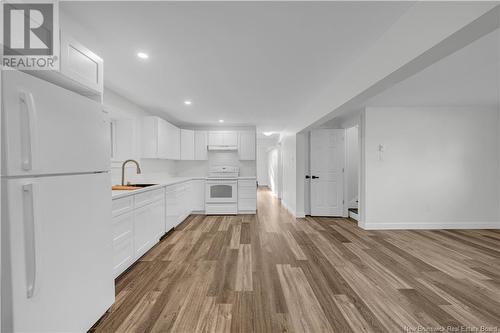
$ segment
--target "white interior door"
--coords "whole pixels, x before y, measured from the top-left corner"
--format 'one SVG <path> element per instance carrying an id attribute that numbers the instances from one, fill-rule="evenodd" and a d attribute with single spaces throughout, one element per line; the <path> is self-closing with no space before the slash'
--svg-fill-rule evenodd
<path id="1" fill-rule="evenodd" d="M 311 158 L 310 162 L 311 166 L 311 215 L 316 216 L 343 216 L 343 173 L 345 154 L 345 130 L 341 129 L 320 129 L 311 132 Z"/>

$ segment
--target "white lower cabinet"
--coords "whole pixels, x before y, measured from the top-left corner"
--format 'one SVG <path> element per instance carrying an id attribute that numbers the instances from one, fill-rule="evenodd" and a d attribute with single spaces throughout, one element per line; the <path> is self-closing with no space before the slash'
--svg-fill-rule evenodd
<path id="1" fill-rule="evenodd" d="M 165 199 L 164 188 L 161 188 L 113 200 L 112 208 L 113 242 L 113 266 L 115 277 L 119 275 L 156 244 L 165 231 Z"/>
<path id="2" fill-rule="evenodd" d="M 192 191 L 191 181 L 187 181 L 178 185 L 178 196 L 177 196 L 179 204 L 179 213 L 177 223 L 178 224 L 185 220 L 191 213 L 192 205 L 192 201 L 191 197 Z"/>
<path id="3" fill-rule="evenodd" d="M 185 202 L 184 210 L 182 218 L 182 220 L 186 219 L 192 212 L 193 200 L 193 194 L 192 181 L 189 181 L 185 183 L 184 194 L 184 204 Z"/>
<path id="4" fill-rule="evenodd" d="M 162 234 L 161 230 L 163 229 L 164 222 L 165 200 L 159 200 L 155 202 L 139 208 L 134 211 L 134 239 L 135 259 L 139 258 L 157 243 Z"/>
<path id="5" fill-rule="evenodd" d="M 187 218 L 193 211 L 203 211 L 204 209 L 204 180 L 191 180 L 176 184 L 167 186 L 166 189 L 166 208 L 165 231 L 169 231 L 170 229 L 174 228 Z M 202 194 L 203 199 L 199 199 Z M 203 204 L 198 201 L 203 200 Z"/>
<path id="6" fill-rule="evenodd" d="M 191 194 L 192 204 L 191 208 L 192 212 L 203 212 L 205 209 L 205 180 L 203 179 L 195 179 L 191 181 Z"/>
<path id="7" fill-rule="evenodd" d="M 177 225 L 179 213 L 179 201 L 177 197 L 178 195 L 177 185 L 171 185 L 166 187 L 166 211 L 165 228 L 166 233 Z"/>
<path id="8" fill-rule="evenodd" d="M 115 278 L 119 275 L 134 262 L 135 255 L 134 254 L 134 241 L 133 228 L 134 214 L 133 210 L 113 218 L 113 266 Z"/>
<path id="9" fill-rule="evenodd" d="M 256 194 L 257 188 L 256 183 L 256 179 L 238 179 L 238 213 L 256 213 Z"/>

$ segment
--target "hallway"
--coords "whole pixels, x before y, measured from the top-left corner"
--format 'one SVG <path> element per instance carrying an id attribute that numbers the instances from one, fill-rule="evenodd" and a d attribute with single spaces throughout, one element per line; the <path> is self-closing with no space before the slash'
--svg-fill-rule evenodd
<path id="1" fill-rule="evenodd" d="M 192 215 L 116 280 L 116 303 L 92 330 L 98 332 L 305 332 L 403 332 L 404 328 L 462 326 L 500 326 L 500 232 L 491 230 L 429 231 L 364 231 L 350 220 L 330 218 L 310 218 L 294 220 L 267 189 L 258 189 L 258 215 L 220 216 Z"/>

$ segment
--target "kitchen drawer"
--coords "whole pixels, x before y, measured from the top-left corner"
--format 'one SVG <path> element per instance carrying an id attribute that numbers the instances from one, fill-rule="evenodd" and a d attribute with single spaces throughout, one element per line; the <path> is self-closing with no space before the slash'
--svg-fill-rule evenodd
<path id="1" fill-rule="evenodd" d="M 132 210 L 134 207 L 134 199 L 132 195 L 126 197 L 112 200 L 112 216 L 114 217 L 125 213 Z"/>
<path id="2" fill-rule="evenodd" d="M 256 197 L 256 188 L 254 187 L 239 187 L 238 190 L 238 199 L 255 199 Z"/>
<path id="3" fill-rule="evenodd" d="M 163 198 L 164 196 L 164 188 L 148 191 L 135 195 L 135 207 L 138 208 L 155 201 Z"/>
<path id="4" fill-rule="evenodd" d="M 131 234 L 130 237 L 124 237 L 119 239 L 113 243 L 113 267 L 115 279 L 117 277 L 131 265 L 134 261 L 134 247 L 133 238 Z"/>
<path id="5" fill-rule="evenodd" d="M 113 241 L 117 241 L 119 239 L 126 237 L 131 237 L 133 232 L 133 224 L 134 214 L 132 211 L 125 213 L 115 217 L 113 217 L 112 222 L 113 237 Z"/>
<path id="6" fill-rule="evenodd" d="M 246 179 L 244 180 L 238 180 L 238 185 L 239 187 L 243 187 L 247 188 L 248 187 L 252 187 L 255 191 L 256 189 L 256 180 L 254 179 L 246 180 Z"/>

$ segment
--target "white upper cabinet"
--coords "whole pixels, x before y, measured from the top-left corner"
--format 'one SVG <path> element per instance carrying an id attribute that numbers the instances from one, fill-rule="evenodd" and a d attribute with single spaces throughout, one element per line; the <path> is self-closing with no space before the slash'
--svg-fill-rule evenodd
<path id="1" fill-rule="evenodd" d="M 239 133 L 238 154 L 240 160 L 255 160 L 256 152 L 256 137 L 254 131 L 240 131 Z"/>
<path id="2" fill-rule="evenodd" d="M 142 147 L 142 158 L 159 158 L 158 153 L 158 117 L 144 117 L 142 120 L 142 141 L 141 139 Z"/>
<path id="3" fill-rule="evenodd" d="M 238 137 L 237 132 L 230 131 L 232 132 L 225 132 L 223 137 L 224 143 L 224 145 L 229 146 L 237 146 L 238 142 Z"/>
<path id="4" fill-rule="evenodd" d="M 62 74 L 75 81 L 99 93 L 103 91 L 103 60 L 90 50 L 71 37 L 63 33 L 61 35 L 61 47 L 60 70 Z"/>
<path id="5" fill-rule="evenodd" d="M 224 132 L 218 131 L 217 132 L 211 131 L 208 135 L 208 142 L 209 146 L 223 146 L 224 144 Z"/>
<path id="6" fill-rule="evenodd" d="M 183 160 L 194 160 L 195 158 L 195 131 L 191 130 L 183 129 L 180 130 L 181 144 L 180 159 Z"/>
<path id="7" fill-rule="evenodd" d="M 169 145 L 167 144 L 169 137 L 169 126 L 170 124 L 166 121 L 164 119 L 158 118 L 158 158 L 166 159 L 169 158 Z"/>
<path id="8" fill-rule="evenodd" d="M 135 119 L 127 118 L 121 118 L 117 119 L 111 119 L 110 125 L 111 147 L 111 161 L 123 161 L 132 158 L 136 158 L 136 123 Z"/>
<path id="9" fill-rule="evenodd" d="M 194 159 L 197 160 L 207 160 L 208 158 L 207 145 L 208 147 L 208 132 L 206 131 L 195 131 L 194 134 Z"/>
<path id="10" fill-rule="evenodd" d="M 210 131 L 208 134 L 208 143 L 209 149 L 214 150 L 220 149 L 221 150 L 236 150 L 238 143 L 238 133 L 234 131 Z"/>
<path id="11" fill-rule="evenodd" d="M 142 127 L 142 158 L 149 158 L 180 160 L 180 129 L 161 118 L 157 117 L 144 117 Z"/>
<path id="12" fill-rule="evenodd" d="M 30 71 L 30 74 L 41 78 L 64 88 L 93 99 L 102 103 L 103 89 L 103 59 L 63 31 L 60 32 L 60 66 L 59 70 L 50 70 Z"/>
<path id="13" fill-rule="evenodd" d="M 173 160 L 179 160 L 181 156 L 180 155 L 180 148 L 181 144 L 180 139 L 180 129 L 177 127 L 165 121 L 167 125 L 167 140 L 162 142 L 162 144 L 165 144 L 167 148 L 167 154 L 166 158 Z"/>

